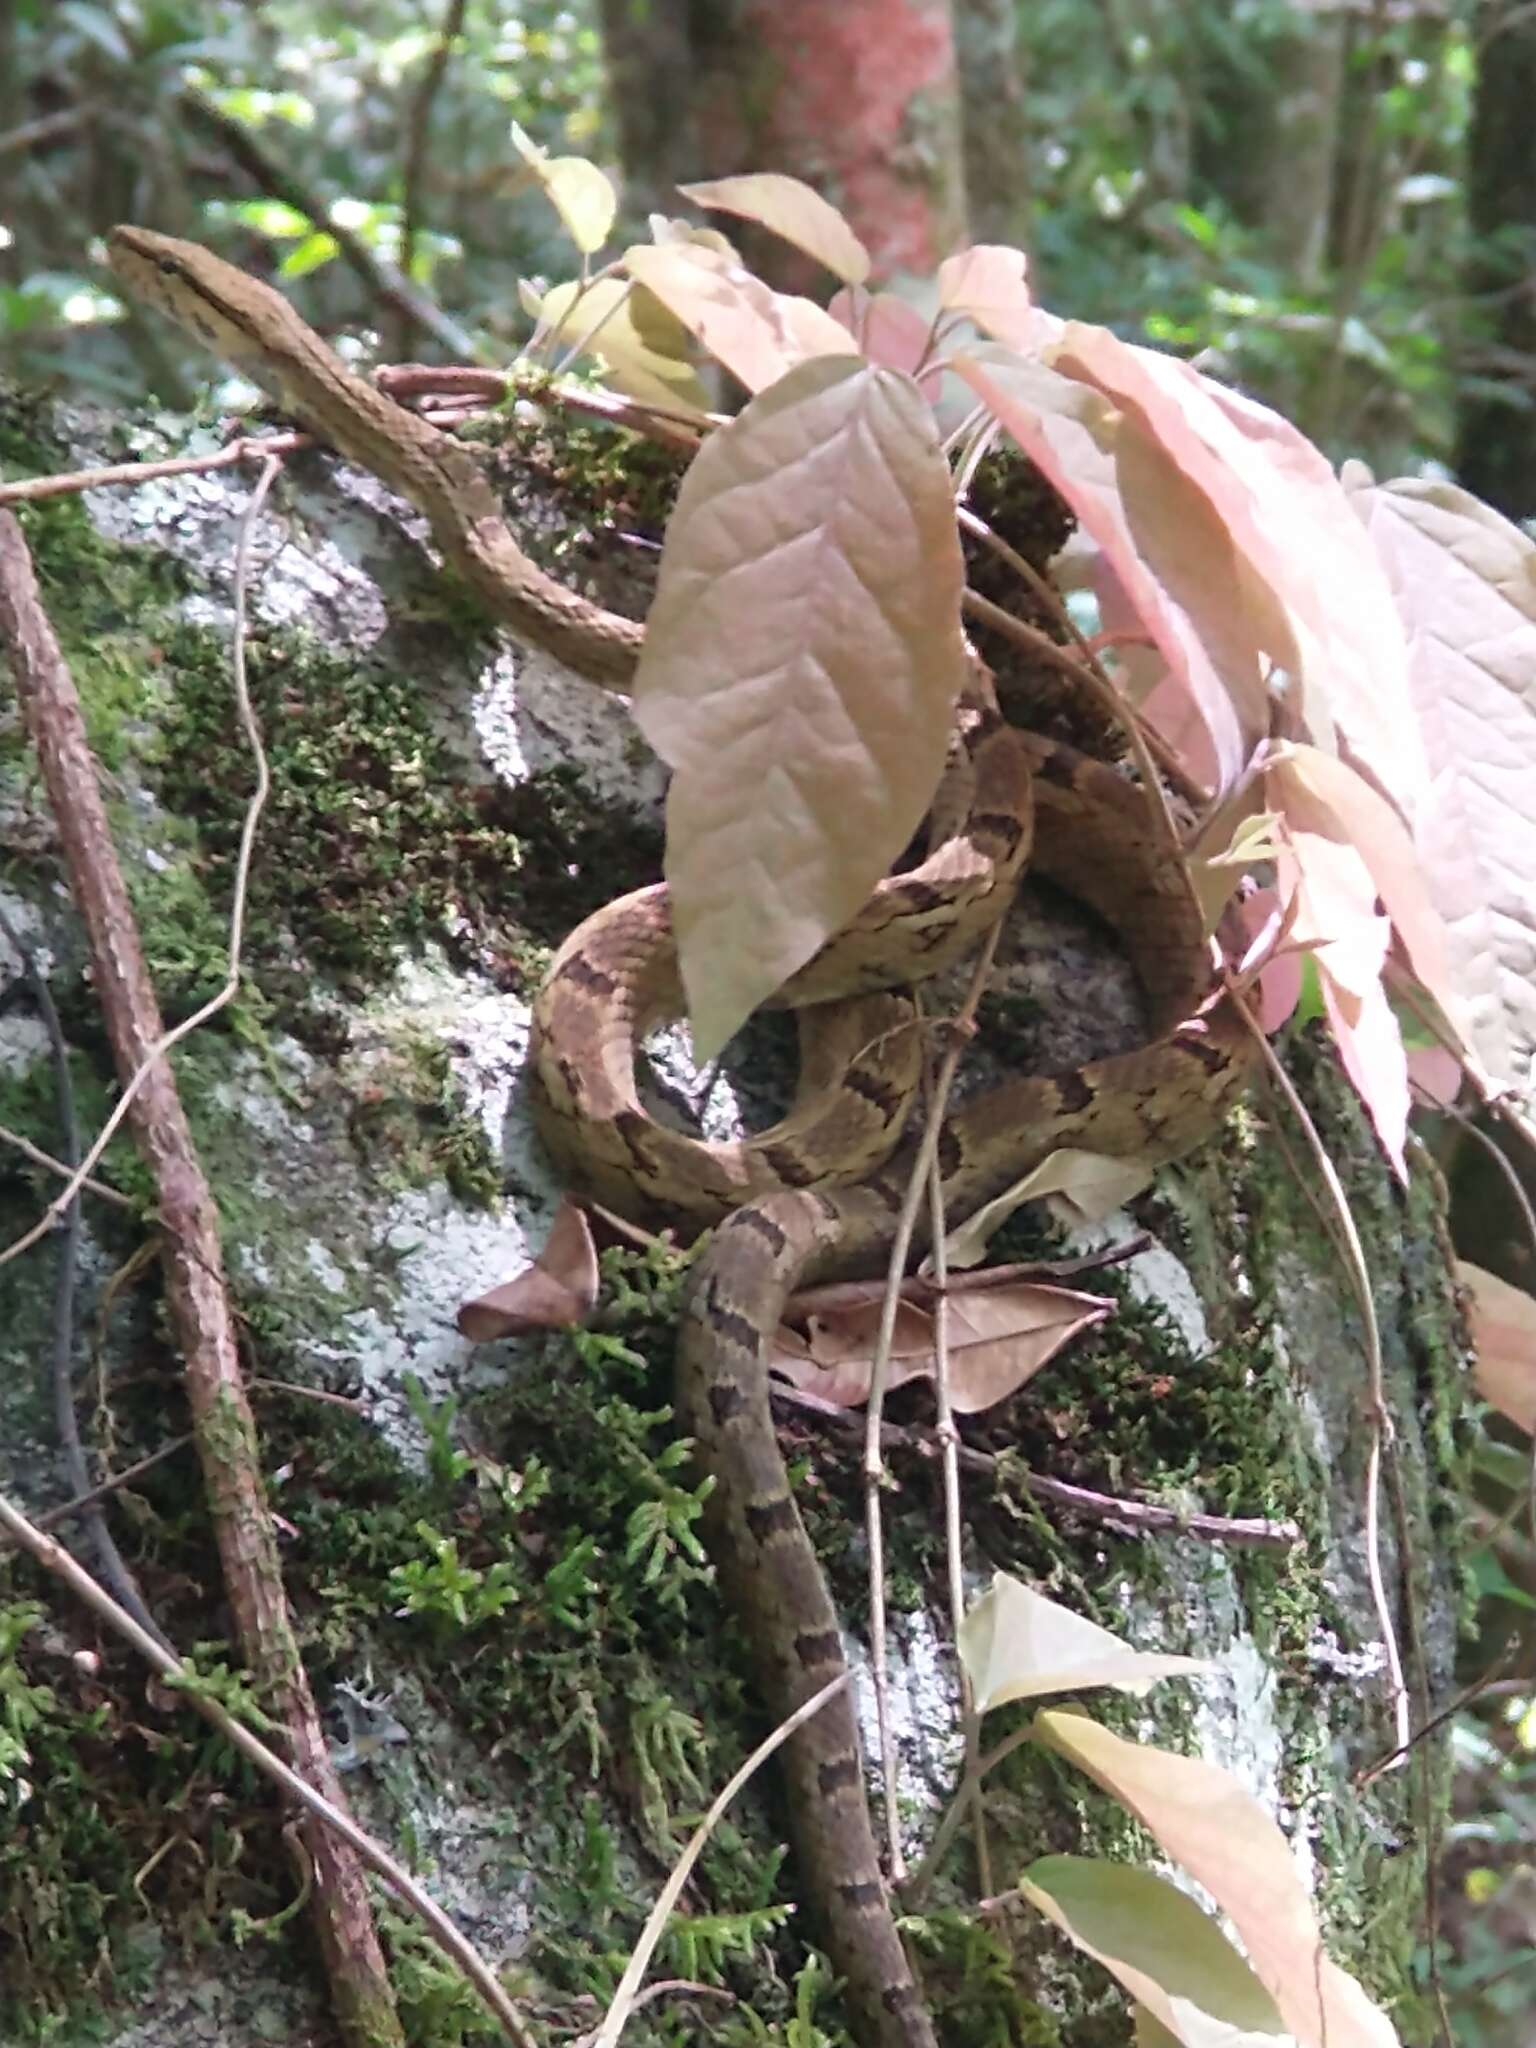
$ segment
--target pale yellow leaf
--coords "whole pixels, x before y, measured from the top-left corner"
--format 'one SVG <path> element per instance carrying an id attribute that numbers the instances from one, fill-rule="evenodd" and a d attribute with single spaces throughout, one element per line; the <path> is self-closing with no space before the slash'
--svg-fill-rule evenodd
<path id="1" fill-rule="evenodd" d="M 573 281 L 550 288 L 539 304 L 539 316 L 556 338 L 602 361 L 614 386 L 639 400 L 703 414 L 709 410 L 708 396 L 690 361 L 687 331 L 651 295 L 612 277 L 599 279 L 585 291 Z"/>
<path id="2" fill-rule="evenodd" d="M 1331 749 L 1336 729 L 1409 816 L 1427 788 L 1428 770 L 1423 738 L 1409 690 L 1406 635 L 1386 576 L 1326 458 L 1289 421 L 1168 354 L 1126 343 L 1104 328 L 1071 321 L 1049 357 L 1055 367 L 1093 387 L 1118 406 L 1206 501 L 1222 536 L 1230 567 L 1233 589 L 1262 648 L 1293 680 L 1309 736 Z M 1142 489 L 1125 492 L 1133 518 L 1150 540 L 1170 515 L 1159 470 L 1148 469 Z"/>
<path id="3" fill-rule="evenodd" d="M 971 1682 L 979 1713 L 1016 1700 L 1107 1685 L 1138 1695 L 1165 1677 L 1198 1674 L 1210 1668 L 1203 1661 L 1177 1655 L 1137 1651 L 1110 1632 L 1050 1600 L 1010 1576 L 995 1572 L 991 1588 L 970 1607 L 960 1625 L 958 1651 Z"/>
<path id="4" fill-rule="evenodd" d="M 1036 1860 L 1019 1879 L 1019 1890 L 1080 1947 L 1103 1964 L 1174 2042 L 1189 2048 L 1277 2048 L 1287 2037 L 1276 2003 L 1211 1917 L 1174 1884 L 1148 1870 L 1075 1856 L 1053 1856 Z"/>
<path id="5" fill-rule="evenodd" d="M 640 244 L 626 251 L 625 266 L 634 279 L 647 287 L 723 366 L 752 392 L 760 391 L 810 355 L 848 355 L 851 339 L 843 326 L 809 300 L 774 292 L 731 255 L 694 245 L 656 247 Z"/>
<path id="6" fill-rule="evenodd" d="M 1201 1760 L 1125 1740 L 1080 1714 L 1051 1710 L 1035 1716 L 1035 1737 L 1082 1768 L 1142 1821 L 1169 1856 L 1207 1890 L 1234 1927 L 1256 1975 L 1275 2002 L 1283 2022 L 1301 2048 L 1400 2048 L 1394 2027 L 1353 1978 L 1325 1955 L 1315 1915 L 1284 1836 L 1265 1810 L 1227 1773 Z"/>
<path id="7" fill-rule="evenodd" d="M 1520 528 L 1458 487 L 1442 481 L 1402 479 L 1376 487 L 1362 465 L 1350 464 L 1343 475 L 1354 507 L 1384 564 L 1409 633 L 1409 681 L 1430 754 L 1432 781 L 1428 799 L 1411 820 L 1429 890 L 1447 925 L 1454 986 L 1463 1001 L 1463 1026 L 1485 1070 L 1500 1084 L 1530 1092 L 1536 1055 L 1536 598 L 1536 543 Z"/>
<path id="8" fill-rule="evenodd" d="M 1471 1294 L 1470 1318 L 1476 1354 L 1473 1369 L 1474 1383 L 1481 1398 L 1527 1433 L 1536 1433 L 1536 1297 L 1469 1261 L 1457 1262 L 1458 1277 Z"/>
<path id="9" fill-rule="evenodd" d="M 697 1053 L 709 1059 L 745 1018 L 849 919 L 912 835 L 939 780 L 967 657 L 958 623 L 962 567 L 947 470 L 931 412 L 908 379 L 846 357 L 819 357 L 794 369 L 706 442 L 685 477 L 671 521 L 635 688 L 635 715 L 650 744 L 676 771 L 668 798 L 667 880 Z"/>
<path id="10" fill-rule="evenodd" d="M 617 198 L 611 182 L 598 166 L 581 157 L 550 157 L 514 122 L 511 128 L 512 141 L 548 197 L 573 241 L 583 254 L 592 254 L 605 244 L 617 210 Z"/>
<path id="11" fill-rule="evenodd" d="M 737 258 L 737 252 L 727 237 L 714 229 L 700 226 L 682 219 L 653 213 L 647 218 L 653 241 L 658 246 L 689 244 L 712 249 L 728 257 Z"/>
<path id="12" fill-rule="evenodd" d="M 1154 1177 L 1155 1168 L 1134 1158 L 1120 1158 L 1063 1147 L 1048 1154 L 1029 1173 L 999 1194 L 946 1236 L 945 1247 L 949 1264 L 966 1269 L 982 1262 L 991 1237 L 1024 1202 L 1054 1194 L 1071 1203 L 1085 1221 L 1097 1221 L 1139 1193 Z"/>
<path id="13" fill-rule="evenodd" d="M 724 211 L 760 224 L 808 254 L 846 284 L 862 284 L 872 268 L 868 253 L 836 209 L 804 182 L 782 173 L 757 173 L 678 187 L 685 197 L 708 209 Z"/>

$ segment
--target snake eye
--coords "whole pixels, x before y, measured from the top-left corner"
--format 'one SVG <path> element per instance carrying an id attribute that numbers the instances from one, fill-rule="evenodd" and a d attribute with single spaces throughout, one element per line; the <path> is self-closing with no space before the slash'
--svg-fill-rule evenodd
<path id="1" fill-rule="evenodd" d="M 157 258 L 157 267 L 163 275 L 174 277 L 180 274 L 180 266 L 174 259 L 167 257 Z"/>

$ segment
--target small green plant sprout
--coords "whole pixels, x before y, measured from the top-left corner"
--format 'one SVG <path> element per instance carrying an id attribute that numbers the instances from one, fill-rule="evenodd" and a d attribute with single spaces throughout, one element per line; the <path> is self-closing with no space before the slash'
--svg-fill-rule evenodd
<path id="1" fill-rule="evenodd" d="M 782 1902 L 737 1913 L 682 1916 L 676 1919 L 663 1940 L 663 1953 L 678 1975 L 699 1982 L 720 1983 L 726 1963 L 733 1955 L 750 1960 L 760 1942 L 764 1942 L 787 1920 L 793 1908 Z"/>
<path id="2" fill-rule="evenodd" d="M 435 1405 L 429 1400 L 418 1376 L 409 1372 L 404 1375 L 403 1387 L 409 1410 L 426 1435 L 428 1471 L 434 1486 L 445 1493 L 452 1491 L 474 1468 L 474 1460 L 458 1448 L 453 1437 L 458 1403 L 452 1396 Z"/>
<path id="3" fill-rule="evenodd" d="M 466 1633 L 503 1614 L 522 1599 L 514 1565 L 501 1559 L 484 1570 L 465 1564 L 459 1558 L 456 1539 L 443 1535 L 422 1519 L 415 1527 L 427 1555 L 396 1567 L 390 1575 L 390 1594 L 402 1603 L 395 1611 L 402 1617 L 421 1616 L 445 1631 Z"/>
<path id="4" fill-rule="evenodd" d="M 588 1569 L 600 1555 L 596 1539 L 589 1536 L 580 1538 L 551 1565 L 539 1589 L 540 1602 L 547 1618 L 577 1632 L 587 1629 L 592 1621 L 587 1604 L 600 1590 L 599 1583 L 588 1575 Z"/>
<path id="5" fill-rule="evenodd" d="M 227 1714 L 258 1732 L 269 1735 L 278 1733 L 278 1725 L 260 1705 L 249 1673 L 232 1669 L 225 1660 L 202 1662 L 205 1654 L 223 1647 L 215 1643 L 199 1643 L 178 1672 L 165 1675 L 163 1681 L 167 1686 L 199 1698 L 211 1699 L 224 1709 Z"/>
<path id="6" fill-rule="evenodd" d="M 655 1488 L 655 1498 L 639 1503 L 629 1516 L 626 1531 L 625 1562 L 632 1567 L 641 1565 L 641 1583 L 648 1588 L 661 1587 L 662 1604 L 680 1608 L 683 1590 L 680 1574 L 663 1575 L 674 1559 L 683 1556 L 702 1568 L 707 1567 L 707 1555 L 695 1529 L 714 1482 L 708 1476 L 694 1489 L 673 1481 L 669 1475 L 686 1466 L 692 1454 L 691 1440 L 679 1439 L 667 1446 L 654 1459 L 648 1479 Z"/>
<path id="7" fill-rule="evenodd" d="M 0 1804 L 22 1803 L 30 1796 L 31 1786 L 23 1774 L 31 1761 L 25 1738 L 37 1728 L 56 1701 L 52 1689 L 28 1682 L 15 1656 L 22 1641 L 42 1620 L 43 1609 L 33 1603 L 20 1603 L 0 1610 Z"/>

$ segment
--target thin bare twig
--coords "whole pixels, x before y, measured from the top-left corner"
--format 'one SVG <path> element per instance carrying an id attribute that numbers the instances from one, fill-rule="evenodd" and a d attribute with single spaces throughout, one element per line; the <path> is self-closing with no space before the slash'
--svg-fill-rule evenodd
<path id="1" fill-rule="evenodd" d="M 190 1432 L 172 1440 L 92 1488 L 37 1517 L 34 1525 L 40 1530 L 47 1532 L 135 1481 L 182 1449 L 194 1443 L 196 1439 Z"/>
<path id="2" fill-rule="evenodd" d="M 446 0 L 444 14 L 418 91 L 407 114 L 407 146 L 402 178 L 400 271 L 408 281 L 413 278 L 432 105 L 442 84 L 454 45 L 463 28 L 467 0 Z M 396 354 L 405 354 L 410 347 L 416 323 L 414 308 L 397 305 Z"/>
<path id="3" fill-rule="evenodd" d="M 697 1859 L 738 1792 L 772 1754 L 808 1720 L 849 1684 L 851 1674 L 846 1670 L 815 1693 L 782 1722 L 760 1743 L 712 1802 L 667 1879 L 632 1952 L 605 2018 L 592 2037 L 592 2048 L 613 2048 L 636 2004 L 644 1974 Z"/>
<path id="4" fill-rule="evenodd" d="M 900 1812 L 896 1753 L 890 1727 L 883 1546 L 881 1426 L 902 1277 L 959 1062 L 970 1035 L 1001 933 L 1001 919 L 993 923 L 982 945 L 961 1010 L 951 1024 L 949 1042 L 942 1057 L 926 1109 L 923 1129 L 894 1233 L 872 1365 L 866 1415 L 863 1461 L 866 1533 L 869 1555 L 871 1665 L 881 1752 L 887 1835 L 893 1881 L 899 1883 L 904 1864 L 899 1832 Z"/>
<path id="5" fill-rule="evenodd" d="M 76 1169 L 57 1159 L 20 1134 L 0 1124 L 0 1142 L 10 1146 L 35 1164 L 66 1180 L 70 1179 Z M 84 1189 L 119 1208 L 131 1210 L 135 1207 L 132 1199 L 104 1182 L 88 1176 L 81 1184 Z"/>
<path id="6" fill-rule="evenodd" d="M 255 785 L 243 819 L 235 871 L 225 983 L 208 1002 L 148 1047 L 95 1140 L 59 1194 L 31 1229 L 0 1251 L 1 1267 L 48 1233 L 67 1210 L 164 1054 L 231 1002 L 240 987 L 247 889 L 257 827 L 270 791 L 270 770 L 248 690 L 246 669 L 245 593 L 249 564 L 249 539 L 255 519 L 280 466 L 269 457 L 246 512 L 237 553 L 235 588 L 237 627 L 233 650 L 233 676 L 238 715 L 255 762 Z"/>
<path id="7" fill-rule="evenodd" d="M 423 1922 L 477 1990 L 517 2048 L 536 2048 L 536 2043 L 492 1971 L 452 1921 L 406 1871 L 346 1813 L 290 1767 L 204 1689 L 187 1684 L 177 1688 L 188 1707 L 201 1714 L 289 1796 L 347 1844 Z M 67 1551 L 0 1495 L 0 1528 L 44 1569 L 56 1576 L 116 1633 L 125 1638 L 163 1678 L 186 1680 L 192 1676 L 187 1666 L 110 1597 Z"/>
<path id="8" fill-rule="evenodd" d="M 946 1222 L 941 1174 L 935 1154 L 927 1169 L 934 1284 L 938 1294 L 934 1309 L 935 1390 L 938 1440 L 941 1448 L 948 1590 L 952 1641 L 955 1645 L 967 1774 L 975 1774 L 980 1761 L 980 1721 L 970 1676 L 959 1650 L 965 1608 L 963 1573 L 959 1436 L 951 1400 L 948 1330 L 949 1316 Z M 984 1802 L 978 1780 L 972 1808 L 979 1885 L 984 1894 L 993 1890 L 990 1843 Z"/>
<path id="9" fill-rule="evenodd" d="M 1031 1471 L 1010 1455 L 998 1456 L 960 1442 L 956 1457 L 963 1468 L 984 1474 L 1094 1522 L 1139 1535 L 1170 1533 L 1237 1547 L 1288 1550 L 1301 1543 L 1299 1525 L 1256 1517 L 1225 1517 L 1107 1494 Z M 851 1410 L 814 1393 L 774 1380 L 770 1389 L 772 1401 L 813 1415 L 843 1435 L 863 1437 L 864 1421 Z M 937 1455 L 941 1447 L 933 1434 L 914 1427 L 882 1423 L 880 1440 L 887 1449 L 904 1449 L 928 1456 Z"/>
<path id="10" fill-rule="evenodd" d="M 56 1427 L 68 1482 L 80 1504 L 98 1573 L 107 1587 L 141 1626 L 169 1647 L 116 1543 L 98 1500 L 85 1501 L 92 1488 L 75 1404 L 74 1357 L 76 1331 L 75 1300 L 79 1268 L 80 1208 L 78 1196 L 67 1208 L 55 1247 L 56 1267 L 50 1371 Z M 50 987 L 33 954 L 1 905 L 0 932 L 21 962 L 48 1039 L 55 1078 L 55 1094 L 66 1172 L 72 1171 L 80 1156 L 80 1135 L 67 1044 Z"/>
<path id="11" fill-rule="evenodd" d="M 0 642 L 7 647 L 20 703 L 51 804 L 76 906 L 83 922 L 107 1035 L 133 1111 L 134 1135 L 155 1180 L 162 1229 L 166 1303 L 179 1345 L 224 1579 L 243 1652 L 286 1732 L 295 1764 L 334 1808 L 345 1803 L 294 1637 L 256 1447 L 256 1424 L 241 1380 L 234 1320 L 225 1283 L 216 1204 L 201 1167 L 171 1071 L 160 1054 L 176 1033 L 166 1035 L 108 822 L 78 695 L 42 605 L 23 536 L 13 514 L 0 510 Z M 308 1814 L 301 1819 L 303 1859 L 314 1869 L 313 1920 L 345 2039 L 385 2048 L 402 2038 L 362 1868 L 343 1840 Z M 241 712 L 256 747 L 260 743 L 246 693 L 243 654 L 250 519 L 242 530 L 237 578 L 235 675 Z M 231 963 L 238 977 L 243 900 L 257 809 L 247 813 L 231 932 Z M 259 788 L 266 775 L 264 753 L 258 759 Z"/>

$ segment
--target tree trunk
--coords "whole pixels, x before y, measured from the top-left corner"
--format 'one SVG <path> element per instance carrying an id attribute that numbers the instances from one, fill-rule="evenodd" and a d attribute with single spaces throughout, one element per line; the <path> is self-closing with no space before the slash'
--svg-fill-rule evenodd
<path id="1" fill-rule="evenodd" d="M 1468 283 L 1482 301 L 1487 341 L 1473 357 L 1474 374 L 1466 380 L 1458 434 L 1458 469 L 1465 486 L 1515 520 L 1536 513 L 1536 245 L 1531 224 L 1536 220 L 1536 158 L 1531 149 L 1531 110 L 1536 92 L 1536 16 L 1516 8 L 1507 27 L 1499 26 L 1508 7 L 1490 3 L 1479 12 L 1479 54 L 1468 162 L 1469 222 L 1477 242 Z"/>
<path id="2" fill-rule="evenodd" d="M 705 8 L 679 0 L 603 0 L 602 18 L 629 203 L 635 212 L 674 204 L 666 195 L 684 163 L 696 179 L 772 170 L 799 176 L 840 209 L 871 252 L 876 277 L 925 274 L 964 239 L 966 226 L 959 87 L 949 0 L 849 0 L 832 10 L 813 0 L 725 0 Z M 770 244 L 761 259 L 771 283 L 803 289 L 809 266 L 781 244 Z M 740 238 L 760 268 L 758 239 L 743 233 Z"/>
<path id="3" fill-rule="evenodd" d="M 487 632 L 425 562 L 412 521 L 359 474 L 312 456 L 296 463 L 255 539 L 263 570 L 252 678 L 274 774 L 249 900 L 249 987 L 229 1027 L 204 1029 L 175 1062 L 222 1216 L 304 1652 L 359 1814 L 413 1864 L 547 2024 L 589 2029 L 695 1816 L 761 1735 L 737 1626 L 690 1546 L 691 1505 L 667 1421 L 679 1280 L 662 1252 L 619 1257 L 595 1329 L 471 1347 L 453 1326 L 458 1304 L 513 1274 L 542 1235 L 556 1192 L 528 1131 L 521 1085 L 530 998 L 551 949 L 583 914 L 656 873 L 658 778 L 618 702 Z M 1405 1994 L 1442 1752 L 1432 1738 L 1405 1769 L 1357 1781 L 1394 1743 L 1363 1537 L 1369 1441 L 1361 1329 L 1285 1111 L 1265 1097 L 1106 1233 L 1150 1232 L 1152 1249 L 1083 1283 L 1115 1297 L 1114 1317 L 969 1434 L 1005 1461 L 967 1489 L 963 1562 L 972 1588 L 1005 1568 L 1138 1645 L 1210 1658 L 1211 1675 L 1093 1711 L 1136 1735 L 1222 1763 L 1288 1827 L 1317 1888 L 1331 1951 L 1388 2002 Z M 59 2042 L 120 2013 L 123 2041 L 330 2041 L 271 1800 L 78 1609 L 17 1562 L 0 1566 L 0 1701 L 40 1687 L 0 1836 L 0 2039 L 63 2013 Z M 227 471 L 40 510 L 27 525 L 90 715 L 163 1004 L 183 1015 L 220 977 L 233 852 L 252 772 L 233 736 L 225 647 L 232 517 L 247 488 Z M 1301 1033 L 1288 1056 L 1347 1183 L 1374 1280 L 1395 1444 L 1381 1561 L 1418 1720 L 1448 1697 L 1460 1577 L 1447 1536 L 1463 1358 L 1433 1169 L 1396 1189 L 1329 1054 Z M 796 2000 L 835 2038 L 839 2007 L 806 1964 L 815 1926 L 793 1866 L 776 1861 L 785 1822 L 772 1772 L 753 1781 L 698 1867 L 652 1976 L 718 1985 L 782 2029 Z M 923 1923 L 922 1966 L 945 2040 L 1126 2038 L 1120 1995 L 1041 1921 L 1021 1912 L 984 1925 L 942 1914 Z M 954 1787 L 959 1749 L 934 1461 L 900 1457 L 889 1512 L 905 1833 L 917 1853 Z M 185 1426 L 153 1284 L 133 1258 L 151 1227 L 93 1200 L 79 1299 L 81 1412 L 116 1470 Z M 58 892 L 37 791 L 14 733 L 0 735 L 0 816 L 13 857 L 6 899 L 50 975 L 72 1044 L 85 1116 L 100 1117 L 108 1078 L 76 921 Z M 0 1270 L 0 1481 L 37 1511 L 60 1497 L 45 1385 L 53 1277 L 46 1247 Z M 194 1472 L 179 1452 L 113 1507 L 152 1609 L 179 1645 L 222 1634 Z M 1028 1744 L 999 1769 L 988 1804 L 997 1887 L 1046 1850 L 1146 1857 L 1120 1809 Z M 865 1599 L 855 1454 L 802 1411 L 783 1412 L 801 1501 L 857 1646 Z M 57 1150 L 42 1038 L 1 948 L 0 1125 Z M 527 501 L 559 421 L 512 468 L 526 530 L 553 535 L 567 576 L 613 567 L 564 543 L 616 486 L 567 452 L 554 501 Z M 16 402 L 0 410 L 0 450 L 16 469 L 62 467 L 163 429 L 112 419 L 67 451 L 50 416 Z M 1264 1551 L 1145 1520 L 1152 1505 L 1299 1524 L 1297 1542 Z M 452 1994 L 434 1956 L 394 1922 L 394 1964 L 406 2011 L 442 2015 Z M 632 2035 L 711 2038 L 725 2005 L 686 1986 L 632 2021 Z M 0 1219 L 9 1242 L 52 1190 L 46 1174 L 0 1144 Z M 1118 1521 L 1030 1496 L 1021 1468 L 1129 1502 Z M 660 525 L 654 467 L 630 455 L 623 529 Z M 970 1847 L 952 1853 L 932 1906 L 977 1896 Z M 1083 1251 L 1038 1222 L 1022 1238 L 1036 1253 Z M 23 1599 L 44 1610 L 16 1647 L 4 1631 Z M 115 1147 L 101 1171 L 137 1192 L 133 1159 Z"/>
<path id="4" fill-rule="evenodd" d="M 1296 6 L 1283 23 L 1266 16 L 1267 30 L 1244 37 L 1236 23 L 1229 24 L 1223 41 L 1206 51 L 1202 81 L 1201 144 L 1196 163 L 1202 181 L 1225 201 L 1238 221 L 1263 234 L 1265 256 L 1282 266 L 1291 289 L 1317 289 L 1323 281 L 1334 189 L 1345 18 Z"/>

